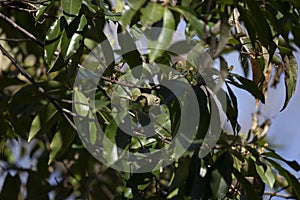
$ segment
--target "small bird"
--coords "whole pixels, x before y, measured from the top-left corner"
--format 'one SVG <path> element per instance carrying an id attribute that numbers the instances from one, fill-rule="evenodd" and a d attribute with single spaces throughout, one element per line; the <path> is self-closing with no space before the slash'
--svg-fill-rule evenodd
<path id="1" fill-rule="evenodd" d="M 133 90 L 132 95 L 132 102 L 130 107 L 131 112 L 134 113 L 137 120 L 142 126 L 145 126 L 149 124 L 151 120 L 150 121 L 149 112 L 151 106 L 156 106 L 160 105 L 161 99 L 155 95 L 146 93 L 142 93 L 139 88 L 137 88 Z"/>

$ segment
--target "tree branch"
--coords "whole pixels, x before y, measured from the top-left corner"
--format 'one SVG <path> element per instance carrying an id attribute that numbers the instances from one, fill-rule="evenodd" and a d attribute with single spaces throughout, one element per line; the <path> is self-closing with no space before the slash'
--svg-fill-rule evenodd
<path id="1" fill-rule="evenodd" d="M 67 115 L 64 111 L 64 108 L 59 105 L 55 100 L 55 98 L 48 94 L 47 91 L 43 90 L 45 89 L 39 85 L 25 69 L 21 66 L 18 63 L 2 46 L 0 43 L 0 49 L 5 56 L 9 59 L 22 75 L 28 80 L 37 88 L 39 92 L 45 96 L 49 101 L 50 102 L 54 105 L 57 110 L 61 112 L 63 116 L 69 123 L 74 130 L 78 130 L 77 129 L 75 125 L 72 121 Z"/>
<path id="2" fill-rule="evenodd" d="M 35 42 L 42 47 L 44 47 L 44 42 L 35 37 L 34 35 L 30 33 L 26 30 L 17 24 L 12 20 L 1 13 L 0 12 L 0 17 L 3 19 L 11 25 L 16 29 L 23 33 L 25 35 L 33 41 Z"/>
<path id="3" fill-rule="evenodd" d="M 269 196 L 271 197 L 269 198 L 270 200 L 274 197 L 278 197 L 286 199 L 298 199 L 292 196 L 289 196 L 282 194 L 274 192 L 265 192 L 264 195 Z"/>

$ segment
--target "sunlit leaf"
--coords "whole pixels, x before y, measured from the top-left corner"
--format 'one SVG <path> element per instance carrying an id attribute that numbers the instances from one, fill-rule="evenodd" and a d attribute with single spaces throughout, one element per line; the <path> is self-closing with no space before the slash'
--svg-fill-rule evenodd
<path id="1" fill-rule="evenodd" d="M 124 27 L 128 25 L 129 24 L 131 24 L 131 21 L 134 16 L 140 9 L 145 3 L 148 0 L 138 0 L 140 1 L 133 0 L 129 0 L 127 4 L 128 4 L 128 9 L 126 10 L 125 11 L 123 15 L 122 14 L 122 18 L 121 20 L 122 24 Z"/>
<path id="2" fill-rule="evenodd" d="M 81 7 L 82 1 L 83 0 L 61 0 L 61 5 L 63 10 L 64 10 L 67 20 L 67 21 L 69 24 L 72 20 L 74 16 L 78 15 Z"/>
<path id="3" fill-rule="evenodd" d="M 89 106 L 89 101 L 87 97 L 80 91 L 76 89 L 74 90 L 73 101 L 74 99 L 73 107 L 75 108 L 77 116 L 78 115 L 84 117 L 88 115 L 90 109 Z"/>
<path id="4" fill-rule="evenodd" d="M 286 56 L 282 59 L 284 59 L 284 64 L 285 80 L 286 92 L 286 96 L 284 104 L 281 110 L 281 111 L 285 109 L 289 102 L 291 98 L 295 91 L 296 87 L 298 71 L 298 66 L 295 57 L 291 54 L 290 56 Z"/>
<path id="5" fill-rule="evenodd" d="M 49 29 L 47 33 L 46 38 L 44 52 L 44 57 L 47 64 L 49 65 L 51 61 L 59 43 L 61 34 L 61 26 L 60 19 L 57 19 L 54 23 Z"/>
<path id="6" fill-rule="evenodd" d="M 78 33 L 74 33 L 70 38 L 68 37 L 67 30 L 65 30 L 64 29 L 63 34 L 61 41 L 61 52 L 65 60 L 69 59 L 72 55 L 76 53 L 80 46 L 83 38 L 82 34 Z M 79 32 L 81 32 L 87 23 L 87 20 L 85 16 L 83 16 L 80 18 L 80 22 L 78 26 L 76 31 Z M 70 25 L 72 25 L 71 23 Z"/>
<path id="7" fill-rule="evenodd" d="M 157 3 L 149 2 L 146 7 L 142 8 L 141 7 L 141 12 L 142 16 L 141 17 L 142 25 L 145 26 L 149 24 L 152 24 L 162 19 L 162 18 L 164 14 L 164 7 Z"/>
<path id="8" fill-rule="evenodd" d="M 43 16 L 47 10 L 52 4 L 52 2 L 48 1 L 46 3 L 45 1 L 43 5 L 40 5 L 40 6 L 35 15 L 35 18 L 36 22 L 40 20 Z"/>
<path id="9" fill-rule="evenodd" d="M 276 179 L 275 175 L 272 172 L 270 167 L 268 166 L 267 165 L 266 170 L 263 165 L 258 165 L 256 162 L 255 168 L 256 166 L 256 170 L 263 182 L 268 185 L 269 188 L 272 189 L 275 183 Z"/>

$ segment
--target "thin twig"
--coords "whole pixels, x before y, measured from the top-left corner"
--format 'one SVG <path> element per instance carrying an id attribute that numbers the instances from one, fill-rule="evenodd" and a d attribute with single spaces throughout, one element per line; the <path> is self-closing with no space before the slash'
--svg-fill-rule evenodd
<path id="1" fill-rule="evenodd" d="M 268 199 L 272 199 L 274 197 L 278 197 L 286 199 L 298 199 L 292 196 L 289 196 L 282 194 L 274 192 L 266 192 L 263 194 L 271 197 Z"/>
<path id="2" fill-rule="evenodd" d="M 64 107 L 63 109 L 55 100 L 55 98 L 48 94 L 47 91 L 43 90 L 45 89 L 39 85 L 25 69 L 21 66 L 18 63 L 2 46 L 0 43 L 0 49 L 5 56 L 9 59 L 22 75 L 28 80 L 37 88 L 39 92 L 45 96 L 55 107 L 58 111 L 60 111 L 66 120 L 70 123 L 71 127 L 75 130 L 77 130 L 76 126 L 75 125 L 69 118 L 64 111 Z"/>
<path id="3" fill-rule="evenodd" d="M 11 25 L 33 41 L 34 42 L 36 42 L 39 46 L 44 47 L 45 45 L 45 43 L 37 38 L 26 30 L 20 26 L 15 22 L 1 13 L 0 12 L 0 17 L 7 21 Z M 107 77 L 101 76 L 101 79 L 105 81 L 110 82 L 115 84 L 124 86 L 132 88 L 149 89 L 151 90 L 156 88 L 160 86 L 158 85 L 156 85 L 148 87 L 138 86 L 133 84 L 127 83 L 123 81 L 115 80 Z M 83 69 L 87 69 L 86 68 L 79 64 L 78 63 L 78 67 Z M 59 54 L 58 50 L 57 52 L 56 50 L 55 55 L 58 56 Z"/>
<path id="4" fill-rule="evenodd" d="M 21 38 L 0 38 L 0 41 L 17 42 L 22 42 L 33 41 L 31 39 Z"/>
<path id="5" fill-rule="evenodd" d="M 12 20 L 1 13 L 0 12 L 0 17 L 5 20 L 16 29 L 23 33 L 24 34 L 29 38 L 38 44 L 42 47 L 44 47 L 44 42 L 35 37 L 34 35 L 30 33 L 26 30 L 20 26 Z"/>

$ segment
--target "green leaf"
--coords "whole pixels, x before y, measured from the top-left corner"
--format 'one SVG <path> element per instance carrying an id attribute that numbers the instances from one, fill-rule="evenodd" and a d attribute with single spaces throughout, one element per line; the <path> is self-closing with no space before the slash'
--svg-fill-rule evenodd
<path id="1" fill-rule="evenodd" d="M 228 189 L 228 185 L 222 176 L 219 172 L 218 170 L 213 170 L 211 174 L 211 178 L 210 185 L 214 197 L 219 198 L 221 197 L 226 193 Z"/>
<path id="2" fill-rule="evenodd" d="M 49 121 L 54 117 L 52 116 L 56 116 L 57 112 L 56 108 L 52 105 L 54 104 L 49 103 L 38 113 L 32 122 L 32 123 L 29 134 L 28 141 L 30 141 L 34 138 L 41 135 L 46 133 L 47 130 L 49 130 L 49 128 L 45 128 L 46 126 L 48 127 L 49 125 Z M 50 123 L 51 124 L 53 125 L 53 123 Z"/>
<path id="3" fill-rule="evenodd" d="M 106 20 L 110 20 L 115 22 L 119 22 L 122 18 L 122 17 L 121 13 L 118 13 L 114 14 L 106 14 L 105 17 Z"/>
<path id="4" fill-rule="evenodd" d="M 61 41 L 61 52 L 65 60 L 69 59 L 72 55 L 76 53 L 80 46 L 83 38 L 82 34 L 77 33 L 80 32 L 81 32 L 87 23 L 87 20 L 85 16 L 81 16 L 80 21 L 80 22 L 75 33 L 69 38 L 66 30 L 63 31 L 63 35 Z M 71 23 L 70 26 L 72 25 Z"/>
<path id="5" fill-rule="evenodd" d="M 66 20 L 67 18 L 67 22 L 70 23 L 74 17 L 78 15 L 81 7 L 82 1 L 83 0 L 61 0 L 61 4 L 63 11 L 64 9 Z"/>
<path id="6" fill-rule="evenodd" d="M 112 121 L 107 127 L 105 130 L 105 135 L 107 136 L 103 138 L 103 155 L 105 160 L 108 165 L 112 164 L 117 161 L 119 160 L 119 155 L 118 155 L 116 139 L 118 128 L 118 126 L 114 120 L 112 120 Z"/>
<path id="7" fill-rule="evenodd" d="M 187 177 L 189 174 L 189 170 L 188 170 L 191 164 L 191 159 L 188 157 L 182 157 L 178 162 L 178 168 L 177 166 L 174 170 L 174 176 L 172 180 L 170 182 L 169 191 L 171 192 L 176 190 L 176 189 L 181 187 L 183 183 L 187 178 Z"/>
<path id="8" fill-rule="evenodd" d="M 236 129 L 240 128 L 239 127 L 238 120 L 237 122 L 238 116 L 238 109 L 237 98 L 232 90 L 229 86 L 227 82 L 225 82 L 228 91 L 228 95 L 226 92 L 227 100 L 227 107 L 226 112 L 228 119 L 229 119 L 234 132 L 235 133 L 236 133 Z"/>
<path id="9" fill-rule="evenodd" d="M 284 40 L 289 41 L 288 35 L 288 31 L 283 28 L 282 25 L 282 21 L 277 18 L 279 12 L 278 11 L 278 10 L 273 7 L 272 4 L 268 4 L 267 6 L 266 4 L 266 11 L 265 13 L 268 20 L 272 26 L 272 28 L 284 38 Z"/>
<path id="10" fill-rule="evenodd" d="M 19 196 L 21 184 L 21 181 L 19 177 L 19 174 L 14 175 L 16 176 L 11 176 L 9 173 L 6 177 L 4 182 L 3 185 L 0 196 L 0 199 L 7 200 L 20 199 L 18 198 Z"/>
<path id="11" fill-rule="evenodd" d="M 121 22 L 123 27 L 125 27 L 129 24 L 131 24 L 131 21 L 134 16 L 140 9 L 145 3 L 148 0 L 128 0 L 127 6 L 128 4 L 129 9 L 125 11 L 122 17 Z"/>
<path id="12" fill-rule="evenodd" d="M 278 154 L 272 149 L 268 148 L 269 151 L 268 152 L 264 152 L 263 154 L 265 157 L 269 157 L 277 159 L 284 162 L 296 171 L 298 171 L 296 172 L 300 171 L 300 165 L 296 162 L 298 161 L 292 160 L 294 161 L 289 161 L 285 159 Z"/>
<path id="13" fill-rule="evenodd" d="M 73 107 L 75 108 L 76 112 L 76 114 L 80 116 L 85 117 L 88 115 L 90 109 L 89 106 L 89 101 L 87 97 L 80 91 L 77 89 L 74 90 L 73 101 Z"/>
<path id="14" fill-rule="evenodd" d="M 79 12 L 81 7 L 82 1 L 83 0 L 61 0 L 61 5 L 65 13 L 66 12 L 68 14 L 73 15 L 77 15 Z"/>
<path id="15" fill-rule="evenodd" d="M 232 158 L 228 152 L 226 152 L 222 154 L 222 155 L 215 163 L 212 167 L 212 169 L 210 183 L 211 190 L 215 198 L 219 199 L 226 194 L 232 181 L 231 173 L 232 173 L 233 162 Z"/>
<path id="16" fill-rule="evenodd" d="M 44 52 L 44 57 L 47 64 L 50 65 L 51 61 L 59 43 L 61 34 L 61 20 L 59 19 L 57 19 L 54 23 L 49 29 L 46 35 L 45 45 Z"/>
<path id="17" fill-rule="evenodd" d="M 185 7 L 189 8 L 192 2 L 192 0 L 182 0 L 181 3 L 182 6 Z"/>
<path id="18" fill-rule="evenodd" d="M 0 137 L 2 138 L 6 138 L 9 125 L 9 121 L 7 121 L 7 120 L 1 113 L 0 115 L 0 128 L 1 126 L 0 133 Z"/>
<path id="19" fill-rule="evenodd" d="M 251 17 L 254 21 L 255 31 L 257 32 L 261 42 L 262 42 L 263 46 L 268 47 L 269 47 L 270 44 L 272 40 L 272 34 L 271 32 L 269 23 L 266 20 L 264 13 L 257 3 L 252 1 L 253 0 L 246 0 L 248 6 L 251 11 Z M 263 27 L 265 28 L 262 28 Z"/>
<path id="20" fill-rule="evenodd" d="M 89 134 L 90 132 L 89 136 L 91 137 L 89 137 L 91 144 L 95 145 L 97 141 L 97 128 L 95 124 L 95 122 L 90 122 L 89 125 L 89 132 L 90 130 Z"/>
<path id="21" fill-rule="evenodd" d="M 285 79 L 286 95 L 285 101 L 281 111 L 285 109 L 289 102 L 291 98 L 295 91 L 296 87 L 298 71 L 298 66 L 295 58 L 292 53 L 291 55 L 287 56 L 287 55 L 283 58 L 284 62 Z"/>
<path id="22" fill-rule="evenodd" d="M 91 13 L 95 13 L 100 10 L 98 6 L 93 4 L 91 1 L 87 0 L 83 0 L 83 3 Z"/>
<path id="23" fill-rule="evenodd" d="M 145 27 L 150 24 L 150 25 L 161 20 L 164 15 L 164 7 L 157 3 L 151 2 L 149 2 L 146 7 L 142 8 L 141 7 L 141 12 L 142 16 L 141 17 L 142 25 Z"/>
<path id="24" fill-rule="evenodd" d="M 53 4 L 52 0 L 51 2 L 49 1 L 44 2 L 42 5 L 41 4 L 35 15 L 35 21 L 37 22 L 42 18 L 44 14 L 51 5 L 52 7 L 52 2 Z"/>
<path id="25" fill-rule="evenodd" d="M 102 74 L 105 76 L 111 76 L 114 71 L 115 63 L 114 54 L 110 42 L 107 37 L 103 32 L 105 21 L 103 18 L 97 18 L 92 21 L 92 23 L 87 26 L 84 30 L 83 34 L 85 38 L 87 38 L 94 40 L 98 44 L 94 50 L 92 51 L 97 52 L 96 55 L 100 54 L 99 55 L 97 59 L 101 59 L 101 62 L 108 68 L 106 68 L 104 73 Z M 87 44 L 87 40 L 85 39 L 85 45 L 88 46 Z"/>
<path id="26" fill-rule="evenodd" d="M 198 154 L 197 152 L 193 155 L 190 166 L 188 169 L 184 169 L 189 171 L 188 177 L 185 182 L 186 188 L 186 193 L 190 195 L 192 200 L 193 199 L 212 199 L 212 195 L 210 187 L 210 184 L 207 171 L 208 170 L 207 163 L 203 159 L 199 159 Z M 183 180 L 180 184 L 184 184 Z M 183 199 L 185 198 L 180 198 Z"/>
<path id="27" fill-rule="evenodd" d="M 143 190 L 150 184 L 154 177 L 155 177 L 153 173 L 149 172 L 145 173 L 136 173 L 132 175 L 131 176 L 129 180 L 127 181 L 132 183 L 136 185 L 139 190 Z"/>
<path id="28" fill-rule="evenodd" d="M 205 32 L 206 36 L 205 34 L 206 37 L 210 35 L 210 30 L 209 26 L 208 26 L 201 20 L 197 18 L 195 14 L 189 10 L 185 8 L 180 6 L 175 6 L 177 7 L 171 7 L 171 9 L 172 9 L 184 16 L 188 21 L 191 26 L 195 29 L 198 34 L 201 40 L 203 37 Z"/>
<path id="29" fill-rule="evenodd" d="M 250 15 L 248 10 L 242 9 L 244 8 L 239 5 L 241 4 L 236 4 L 237 7 L 241 17 L 241 20 L 245 22 L 244 23 L 248 33 L 251 40 L 253 47 L 256 41 L 256 29 L 254 20 L 251 15 Z M 242 33 L 245 34 L 247 33 Z"/>
<path id="30" fill-rule="evenodd" d="M 270 167 L 268 165 L 266 169 L 265 169 L 263 165 L 260 165 L 256 163 L 255 165 L 257 173 L 258 173 L 261 179 L 264 183 L 268 185 L 269 188 L 272 189 L 275 183 L 276 179 L 275 175 L 272 172 Z"/>
<path id="31" fill-rule="evenodd" d="M 52 72 L 58 71 L 64 68 L 65 68 L 66 64 L 67 65 L 65 61 L 64 60 L 63 55 L 60 53 L 56 58 L 55 60 L 50 66 L 47 72 L 47 74 L 48 74 Z"/>
<path id="32" fill-rule="evenodd" d="M 289 186 L 291 186 L 296 195 L 299 200 L 300 197 L 300 183 L 298 179 L 292 174 L 287 170 L 285 169 L 279 164 L 273 160 L 268 158 L 265 158 L 273 167 L 277 169 L 280 174 L 281 175 L 285 178 L 288 183 Z"/>
<path id="33" fill-rule="evenodd" d="M 227 77 L 230 81 L 227 82 L 239 88 L 243 89 L 247 91 L 251 94 L 256 98 L 260 100 L 261 100 L 262 103 L 265 103 L 265 98 L 263 94 L 254 82 L 250 80 L 240 76 L 236 74 L 230 73 L 232 74 L 229 76 Z M 237 83 L 233 78 L 234 77 L 230 76 L 232 75 L 237 78 L 241 83 L 242 84 Z"/>
<path id="34" fill-rule="evenodd" d="M 149 62 L 151 63 L 157 58 L 161 56 L 162 56 L 164 50 L 168 48 L 171 42 L 175 27 L 175 20 L 173 15 L 171 11 L 170 11 L 166 6 L 164 10 L 163 23 L 163 27 L 157 41 L 154 42 L 154 45 L 149 45 L 149 46 L 151 49 Z"/>
<path id="35" fill-rule="evenodd" d="M 72 128 L 67 120 L 61 116 L 60 117 L 58 124 L 58 130 L 55 134 L 50 144 L 50 153 L 49 157 L 48 164 L 49 165 L 56 159 L 59 157 L 69 149 L 73 140 L 75 136 L 75 133 L 73 128 Z"/>

